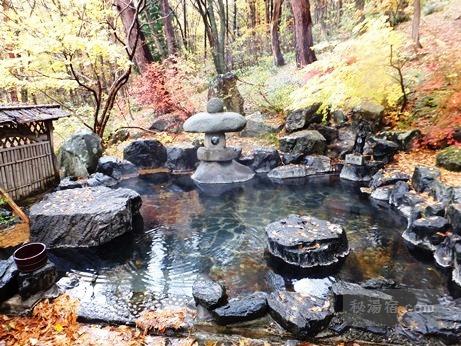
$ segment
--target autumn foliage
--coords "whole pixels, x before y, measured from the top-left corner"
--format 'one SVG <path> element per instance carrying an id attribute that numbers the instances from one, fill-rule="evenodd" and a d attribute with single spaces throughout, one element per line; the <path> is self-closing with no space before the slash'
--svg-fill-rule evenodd
<path id="1" fill-rule="evenodd" d="M 39 303 L 34 309 L 31 317 L 24 318 L 18 317 L 9 317 L 5 315 L 0 315 L 0 340 L 4 341 L 6 345 L 71 345 L 75 339 L 78 328 L 77 317 L 76 311 L 78 302 L 72 299 L 67 295 L 62 295 L 52 302 L 49 299 Z"/>
<path id="2" fill-rule="evenodd" d="M 184 120 L 194 112 L 194 106 L 189 102 L 190 94 L 187 86 L 187 74 L 177 63 L 173 58 L 169 58 L 160 63 L 152 63 L 148 68 L 148 70 L 136 79 L 133 84 L 133 91 L 138 102 L 142 105 L 152 107 L 158 115 L 169 114 L 173 114 L 178 116 Z"/>

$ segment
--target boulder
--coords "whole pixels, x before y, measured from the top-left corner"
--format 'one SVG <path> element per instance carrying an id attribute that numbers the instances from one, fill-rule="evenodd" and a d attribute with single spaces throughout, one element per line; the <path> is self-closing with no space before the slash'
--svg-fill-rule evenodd
<path id="1" fill-rule="evenodd" d="M 126 175 L 137 174 L 138 171 L 135 165 L 129 161 L 119 159 L 115 157 L 108 156 L 104 156 L 99 159 L 96 171 L 113 178 L 118 180 L 122 178 L 122 177 Z"/>
<path id="2" fill-rule="evenodd" d="M 436 157 L 436 165 L 444 168 L 450 171 L 461 172 L 461 148 L 459 147 L 451 146 L 438 153 Z"/>
<path id="3" fill-rule="evenodd" d="M 247 321 L 259 318 L 263 316 L 267 313 L 267 294 L 263 292 L 255 292 L 253 294 L 236 298 L 229 300 L 227 304 L 217 308 L 212 311 L 212 315 L 218 324 L 229 324 Z"/>
<path id="4" fill-rule="evenodd" d="M 461 241 L 457 241 L 454 245 L 453 250 L 453 264 L 452 279 L 457 285 L 461 287 Z"/>
<path id="5" fill-rule="evenodd" d="M 57 190 L 65 190 L 70 189 L 79 188 L 83 187 L 86 183 L 86 180 L 84 179 L 82 180 L 81 178 L 80 180 L 75 177 L 64 177 L 60 182 L 57 188 Z"/>
<path id="6" fill-rule="evenodd" d="M 327 327 L 333 315 L 331 302 L 327 299 L 323 299 L 312 296 L 304 296 L 296 292 L 282 291 L 278 291 L 270 294 L 267 300 L 270 315 L 284 328 L 290 332 L 296 337 L 302 339 L 312 336 L 316 334 L 323 329 Z"/>
<path id="7" fill-rule="evenodd" d="M 1 260 L 0 263 L 0 303 L 8 299 L 16 293 L 18 289 L 18 285 L 17 278 L 19 272 L 15 263 L 12 255 L 6 260 Z"/>
<path id="8" fill-rule="evenodd" d="M 331 113 L 331 118 L 334 124 L 338 126 L 340 126 L 344 124 L 347 120 L 347 118 L 343 110 L 342 110 L 339 109 L 332 112 Z"/>
<path id="9" fill-rule="evenodd" d="M 416 166 L 412 178 L 412 185 L 416 192 L 429 192 L 433 187 L 436 181 L 440 176 L 440 171 L 436 168 L 432 167 L 420 166 Z"/>
<path id="10" fill-rule="evenodd" d="M 375 173 L 379 170 L 380 166 L 375 163 L 366 163 L 363 165 L 358 165 L 346 163 L 343 167 L 340 173 L 340 178 L 342 179 L 359 182 L 369 182 L 372 178 Z"/>
<path id="11" fill-rule="evenodd" d="M 199 304 L 208 309 L 213 309 L 224 304 L 227 298 L 225 288 L 220 283 L 216 282 L 205 276 L 199 276 L 194 283 L 192 287 L 192 294 L 196 303 Z"/>
<path id="12" fill-rule="evenodd" d="M 271 255 L 290 265 L 303 268 L 309 268 L 321 266 L 328 266 L 339 261 L 349 253 L 349 247 L 345 231 L 340 225 L 335 224 L 309 216 L 290 215 L 286 218 L 272 223 L 265 227 L 268 244 L 268 250 Z"/>
<path id="13" fill-rule="evenodd" d="M 378 134 L 378 136 L 387 140 L 397 143 L 399 146 L 399 150 L 406 151 L 411 150 L 413 141 L 421 136 L 421 132 L 417 128 L 412 130 L 404 131 L 384 131 Z"/>
<path id="14" fill-rule="evenodd" d="M 280 156 L 278 152 L 275 148 L 257 148 L 253 150 L 251 155 L 253 159 L 250 167 L 257 173 L 267 173 L 281 164 L 281 160 Z"/>
<path id="15" fill-rule="evenodd" d="M 410 176 L 407 174 L 397 171 L 388 172 L 386 171 L 380 170 L 374 175 L 373 176 L 371 181 L 370 182 L 370 187 L 374 189 L 375 189 L 379 187 L 396 184 L 398 181 L 402 181 L 406 182 L 410 180 Z"/>
<path id="16" fill-rule="evenodd" d="M 118 184 L 118 180 L 115 179 L 111 177 L 98 172 L 93 174 L 86 180 L 86 182 L 85 186 L 96 187 L 96 186 L 100 186 L 113 187 Z"/>
<path id="17" fill-rule="evenodd" d="M 443 268 L 449 268 L 454 266 L 455 248 L 456 244 L 461 242 L 461 237 L 456 234 L 451 234 L 446 236 L 441 243 L 437 245 L 434 254 L 434 258 L 437 264 Z"/>
<path id="18" fill-rule="evenodd" d="M 307 109 L 296 110 L 288 114 L 286 121 L 285 128 L 287 132 L 292 132 L 306 128 L 309 124 L 314 123 L 319 123 L 323 121 L 323 116 L 321 113 L 317 113 L 321 105 L 320 103 L 316 103 L 306 108 Z"/>
<path id="19" fill-rule="evenodd" d="M 327 144 L 329 144 L 335 141 L 338 137 L 338 130 L 335 128 L 330 126 L 326 126 L 321 124 L 311 124 L 309 127 L 310 130 L 317 130 L 326 140 Z"/>
<path id="20" fill-rule="evenodd" d="M 435 251 L 437 246 L 442 243 L 445 238 L 443 233 L 448 230 L 449 226 L 448 220 L 442 217 L 438 216 L 432 216 L 434 217 L 421 218 L 414 221 L 410 226 L 402 235 L 405 240 L 418 247 L 426 250 Z"/>
<path id="21" fill-rule="evenodd" d="M 31 241 L 43 242 L 50 248 L 83 247 L 97 246 L 107 242 L 125 233 L 133 230 L 134 222 L 133 218 L 137 214 L 142 202 L 139 194 L 131 190 L 122 188 L 114 189 L 100 186 L 98 187 L 89 187 L 59 191 L 46 195 L 42 200 L 31 207 L 30 214 Z"/>
<path id="22" fill-rule="evenodd" d="M 326 140 L 318 131 L 314 130 L 304 130 L 302 131 L 296 132 L 289 135 L 285 136 L 280 139 L 280 149 L 282 152 L 308 154 L 323 154 L 326 149 Z"/>
<path id="23" fill-rule="evenodd" d="M 375 138 L 373 138 L 374 145 L 373 148 L 373 158 L 378 161 L 383 161 L 384 163 L 388 163 L 392 161 L 394 155 L 398 152 L 399 148 L 398 144 L 394 142 L 383 139 Z"/>
<path id="24" fill-rule="evenodd" d="M 244 137 L 256 137 L 263 136 L 269 134 L 273 134 L 279 132 L 283 126 L 275 124 L 266 116 L 259 112 L 246 116 L 246 127 L 241 131 L 240 135 Z"/>
<path id="25" fill-rule="evenodd" d="M 452 227 L 454 232 L 458 234 L 461 234 L 461 203 L 455 203 L 448 206 L 446 216 L 447 214 L 447 218 L 450 223 Z"/>
<path id="26" fill-rule="evenodd" d="M 388 202 L 392 191 L 393 191 L 394 187 L 395 186 L 389 185 L 385 185 L 387 186 L 383 186 L 379 187 L 372 191 L 370 197 L 377 200 L 384 201 Z"/>
<path id="27" fill-rule="evenodd" d="M 444 217 L 445 215 L 445 204 L 440 202 L 437 202 L 427 205 L 424 211 L 424 215 L 427 216 L 439 216 Z"/>
<path id="28" fill-rule="evenodd" d="M 327 173 L 332 171 L 331 161 L 329 157 L 320 155 L 309 155 L 304 157 L 303 163 L 307 166 L 308 169 L 313 171 L 316 173 Z"/>
<path id="29" fill-rule="evenodd" d="M 273 169 L 269 172 L 267 176 L 271 179 L 277 181 L 287 180 L 292 179 L 297 179 L 304 178 L 311 175 L 315 175 L 315 172 L 304 165 L 298 165 L 290 164 L 288 165 L 280 166 Z"/>
<path id="30" fill-rule="evenodd" d="M 352 118 L 353 122 L 357 124 L 361 121 L 367 121 L 371 126 L 374 130 L 378 129 L 381 125 L 384 114 L 384 107 L 381 105 L 374 102 L 365 101 L 355 107 L 352 111 Z"/>
<path id="31" fill-rule="evenodd" d="M 452 305 L 430 305 L 431 309 L 420 309 L 404 313 L 400 320 L 400 325 L 402 332 L 413 340 L 425 343 L 427 342 L 429 337 L 435 337 L 441 339 L 446 343 L 450 344 L 459 342 L 461 333 L 461 307 Z"/>
<path id="32" fill-rule="evenodd" d="M 282 163 L 285 165 L 294 164 L 298 164 L 302 163 L 303 160 L 305 155 L 301 153 L 290 153 L 280 152 L 281 157 L 282 159 Z"/>
<path id="33" fill-rule="evenodd" d="M 173 171 L 190 171 L 196 168 L 198 164 L 197 151 L 198 148 L 190 144 L 182 144 L 180 145 L 176 145 L 172 147 L 167 147 L 167 156 L 166 167 Z"/>
<path id="34" fill-rule="evenodd" d="M 164 114 L 166 115 L 161 115 L 156 117 L 153 122 L 149 128 L 150 130 L 159 131 L 161 132 L 166 131 L 175 132 L 181 129 L 181 125 L 182 121 L 177 115 L 171 114 Z"/>
<path id="35" fill-rule="evenodd" d="M 102 151 L 101 138 L 94 133 L 88 130 L 82 130 L 77 132 L 64 142 L 59 150 L 58 157 L 58 161 L 62 175 L 65 176 L 86 177 L 95 172 L 99 159 L 102 155 Z"/>
<path id="36" fill-rule="evenodd" d="M 124 150 L 124 159 L 129 161 L 138 167 L 145 168 L 157 168 L 163 166 L 167 159 L 167 152 L 165 147 L 159 141 L 155 140 L 138 140 L 129 144 Z"/>

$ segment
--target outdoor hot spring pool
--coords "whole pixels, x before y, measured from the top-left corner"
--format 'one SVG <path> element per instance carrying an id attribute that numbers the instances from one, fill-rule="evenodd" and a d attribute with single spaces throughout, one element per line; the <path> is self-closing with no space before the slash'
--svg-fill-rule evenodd
<path id="1" fill-rule="evenodd" d="M 225 192 L 212 194 L 199 190 L 187 175 L 175 176 L 164 173 L 158 173 L 125 180 L 119 185 L 133 189 L 142 195 L 143 203 L 141 210 L 143 224 L 139 230 L 96 249 L 52 251 L 52 257 L 60 270 L 71 272 L 68 282 L 70 292 L 81 300 L 82 308 L 92 309 L 92 316 L 121 321 L 133 319 L 144 309 L 154 306 L 184 305 L 192 302 L 191 288 L 197 274 L 204 273 L 223 282 L 230 297 L 258 290 L 267 291 L 265 276 L 270 268 L 266 265 L 265 248 L 265 226 L 290 214 L 312 215 L 342 225 L 347 233 L 351 250 L 340 270 L 332 275 L 338 279 L 356 282 L 379 276 L 416 288 L 435 289 L 441 294 L 446 294 L 448 278 L 430 261 L 422 261 L 411 254 L 400 236 L 407 223 L 394 211 L 387 207 L 374 205 L 367 196 L 362 195 L 357 185 L 342 181 L 332 176 L 316 177 L 300 185 L 280 185 L 258 177 L 238 188 Z M 290 277 L 290 273 L 284 272 L 285 277 Z M 290 278 L 294 282 L 299 278 Z"/>

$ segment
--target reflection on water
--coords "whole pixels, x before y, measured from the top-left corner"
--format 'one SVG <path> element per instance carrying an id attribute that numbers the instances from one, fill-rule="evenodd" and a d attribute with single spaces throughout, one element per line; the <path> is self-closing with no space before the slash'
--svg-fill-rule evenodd
<path id="1" fill-rule="evenodd" d="M 444 291 L 446 278 L 430 264 L 420 262 L 409 253 L 400 236 L 405 226 L 404 222 L 390 209 L 372 206 L 367 198 L 360 195 L 358 186 L 339 181 L 336 177 L 313 178 L 302 185 L 280 185 L 258 178 L 239 188 L 216 195 L 196 188 L 188 176 L 174 177 L 162 173 L 123 181 L 122 186 L 132 188 L 143 196 L 142 214 L 144 221 L 144 230 L 125 236 L 100 248 L 76 252 L 62 251 L 54 253 L 62 269 L 72 271 L 83 279 L 76 294 L 84 301 L 99 304 L 115 314 L 129 317 L 135 315 L 145 307 L 158 304 L 183 304 L 190 301 L 192 283 L 198 273 L 208 273 L 214 278 L 222 280 L 231 296 L 247 291 L 266 290 L 264 277 L 268 269 L 264 255 L 265 243 L 264 227 L 269 223 L 293 213 L 313 216 L 341 224 L 347 232 L 351 252 L 335 278 L 358 282 L 379 275 L 416 288 L 431 288 Z"/>

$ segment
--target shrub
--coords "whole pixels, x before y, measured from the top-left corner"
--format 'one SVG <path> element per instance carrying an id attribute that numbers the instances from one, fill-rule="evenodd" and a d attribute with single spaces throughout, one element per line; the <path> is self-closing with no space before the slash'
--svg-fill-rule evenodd
<path id="1" fill-rule="evenodd" d="M 138 102 L 143 105 L 153 107 L 156 113 L 161 114 L 168 114 L 173 113 L 185 119 L 191 115 L 195 110 L 195 106 L 190 102 L 190 97 L 195 91 L 190 83 L 188 83 L 188 73 L 177 62 L 174 58 L 169 58 L 160 63 L 152 63 L 146 72 L 136 78 L 133 83 L 133 91 Z"/>

